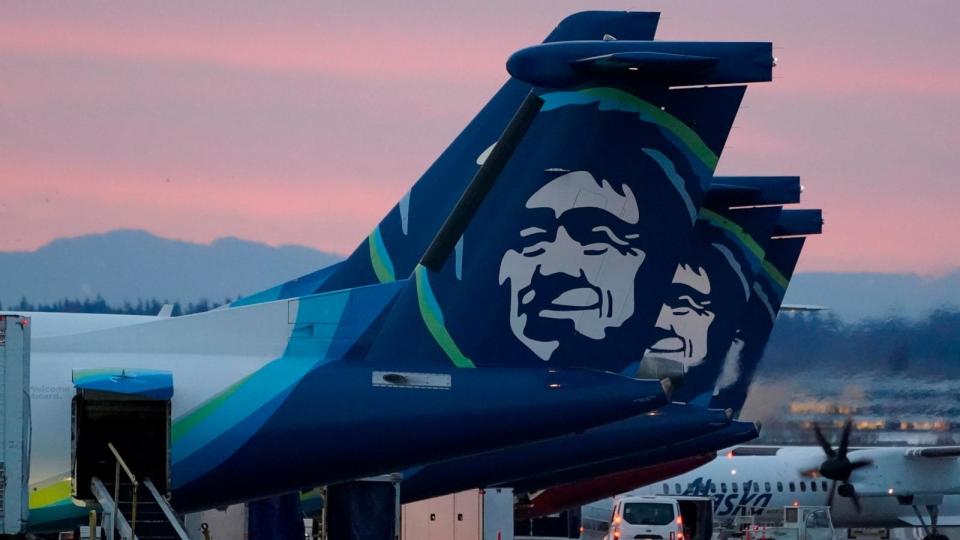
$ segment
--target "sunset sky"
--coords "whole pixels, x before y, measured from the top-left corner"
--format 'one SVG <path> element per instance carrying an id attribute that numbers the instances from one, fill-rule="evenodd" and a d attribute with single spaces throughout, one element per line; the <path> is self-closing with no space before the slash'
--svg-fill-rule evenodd
<path id="1" fill-rule="evenodd" d="M 274 244 L 301 244 L 343 254 L 352 250 L 505 80 L 504 60 L 515 50 L 540 41 L 563 16 L 582 9 L 626 9 L 663 12 L 658 39 L 773 41 L 779 61 L 774 82 L 750 87 L 721 161 L 718 174 L 800 174 L 806 187 L 804 205 L 825 209 L 825 234 L 809 241 L 800 270 L 945 272 L 960 266 L 960 181 L 960 32 L 960 2 L 625 2 L 521 1 L 366 2 L 19 2 L 0 6 L 0 213 L 5 233 L 0 236 L 0 251 L 33 250 L 55 238 L 123 228 L 142 228 L 162 236 L 202 242 L 229 235 Z"/>

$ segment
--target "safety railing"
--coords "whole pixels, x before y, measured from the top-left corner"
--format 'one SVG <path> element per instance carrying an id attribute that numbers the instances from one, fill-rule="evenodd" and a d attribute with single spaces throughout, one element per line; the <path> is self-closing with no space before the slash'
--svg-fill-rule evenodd
<path id="1" fill-rule="evenodd" d="M 132 495 L 131 500 L 130 525 L 131 533 L 135 535 L 137 512 L 137 493 L 139 485 L 138 481 L 117 450 L 111 442 L 107 442 L 107 446 L 114 457 L 116 462 L 115 468 L 114 497 L 115 504 L 119 506 L 120 502 L 119 496 L 120 482 L 120 474 L 122 470 L 131 483 L 131 491 Z"/>
<path id="2" fill-rule="evenodd" d="M 190 540 L 189 536 L 182 524 L 167 500 L 159 492 L 149 478 L 145 478 L 143 483 L 150 494 L 159 506 L 167 520 L 173 528 L 177 536 L 181 540 Z"/>
<path id="3" fill-rule="evenodd" d="M 94 495 L 101 507 L 102 513 L 102 527 L 106 535 L 107 540 L 113 540 L 118 532 L 121 540 L 137 540 L 129 523 L 126 519 L 119 511 L 114 500 L 107 489 L 99 479 L 95 477 L 91 481 L 91 487 Z"/>

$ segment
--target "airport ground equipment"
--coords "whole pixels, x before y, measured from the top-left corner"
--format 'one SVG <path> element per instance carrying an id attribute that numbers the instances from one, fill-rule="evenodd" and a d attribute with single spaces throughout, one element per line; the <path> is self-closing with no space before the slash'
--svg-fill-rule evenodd
<path id="1" fill-rule="evenodd" d="M 829 506 L 788 506 L 783 508 L 783 517 L 781 525 L 770 527 L 754 523 L 752 516 L 738 518 L 734 522 L 736 534 L 746 540 L 831 540 L 835 537 Z M 721 533 L 721 538 L 730 536 L 729 531 Z"/>
<path id="2" fill-rule="evenodd" d="M 327 486 L 325 495 L 322 524 L 324 540 L 366 540 L 395 539 L 399 537 L 400 523 L 400 505 L 399 492 L 400 474 L 388 474 Z M 431 538 L 425 536 L 417 538 Z"/>
<path id="3" fill-rule="evenodd" d="M 189 539 L 183 525 L 165 497 L 170 485 L 170 400 L 173 394 L 172 376 L 168 371 L 119 369 L 74 370 L 73 379 L 76 390 L 72 407 L 73 456 L 72 485 L 73 498 L 98 503 L 102 511 L 102 526 L 109 540 Z"/>
<path id="4" fill-rule="evenodd" d="M 514 518 L 513 514 L 514 498 L 512 488 L 498 489 L 475 489 L 419 501 L 403 505 L 401 516 L 402 529 L 401 540 L 441 539 L 446 540 L 512 540 L 514 536 Z"/>
<path id="5" fill-rule="evenodd" d="M 186 530 L 168 502 L 149 478 L 137 478 L 111 443 L 107 444 L 115 459 L 115 475 L 107 485 L 96 476 L 91 478 L 91 491 L 103 511 L 102 527 L 107 539 L 132 540 L 190 540 Z"/>
<path id="6" fill-rule="evenodd" d="M 713 534 L 713 500 L 709 497 L 693 497 L 683 496 L 675 497 L 653 496 L 624 496 L 616 499 L 607 537 L 611 540 L 638 539 L 649 540 L 710 540 Z"/>
<path id="7" fill-rule="evenodd" d="M 0 538 L 25 532 L 28 519 L 28 483 L 30 455 L 29 437 L 30 429 L 29 377 L 30 357 L 30 318 L 11 315 L 0 315 L 0 414 L 0 441 L 2 445 L 0 449 Z"/>

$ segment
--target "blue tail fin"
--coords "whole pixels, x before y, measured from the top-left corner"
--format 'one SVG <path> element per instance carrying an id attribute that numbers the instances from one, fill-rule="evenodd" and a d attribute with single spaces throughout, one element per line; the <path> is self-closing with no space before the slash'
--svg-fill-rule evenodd
<path id="1" fill-rule="evenodd" d="M 747 304 L 753 294 L 751 288 L 764 259 L 767 245 L 781 212 L 780 206 L 730 210 L 703 209 L 694 230 L 694 240 L 677 267 L 671 285 L 666 290 L 655 326 L 649 333 L 647 355 L 681 362 L 687 369 L 683 385 L 674 395 L 674 400 L 708 405 L 726 354 Z"/>
<path id="2" fill-rule="evenodd" d="M 747 393 L 771 333 L 787 287 L 792 276 L 804 244 L 805 237 L 771 239 L 763 265 L 763 271 L 759 273 L 753 286 L 754 294 L 749 302 L 736 337 L 728 352 L 727 361 L 710 403 L 711 407 L 732 409 L 738 417 L 747 397 Z"/>
<path id="3" fill-rule="evenodd" d="M 392 281 L 409 276 L 478 169 L 478 158 L 496 141 L 531 88 L 529 84 L 511 78 L 494 96 L 359 246 L 343 262 L 234 301 L 231 305 L 236 306 Z M 545 43 L 568 41 L 603 40 L 605 36 L 623 40 L 653 40 L 660 14 L 652 12 L 586 11 L 567 16 L 546 38 Z"/>
<path id="4" fill-rule="evenodd" d="M 577 365 L 618 371 L 637 360 L 643 350 L 636 337 L 654 325 L 664 292 L 688 246 L 703 197 L 745 87 L 723 87 L 670 90 L 659 87 L 605 86 L 534 90 L 502 136 L 441 229 L 365 352 L 367 361 L 418 360 L 470 367 L 478 364 Z"/>

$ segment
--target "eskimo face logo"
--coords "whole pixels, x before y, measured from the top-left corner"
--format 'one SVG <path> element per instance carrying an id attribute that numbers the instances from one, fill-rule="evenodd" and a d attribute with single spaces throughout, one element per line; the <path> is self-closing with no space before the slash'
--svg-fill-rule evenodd
<path id="1" fill-rule="evenodd" d="M 510 326 L 514 335 L 541 359 L 548 360 L 560 345 L 563 334 L 569 335 L 571 323 L 575 333 L 599 341 L 606 336 L 607 329 L 620 326 L 633 315 L 635 278 L 647 254 L 638 247 L 640 236 L 638 203 L 631 189 L 624 183 L 617 190 L 607 180 L 597 181 L 588 171 L 574 171 L 561 175 L 540 188 L 526 201 L 523 224 L 519 234 L 519 247 L 504 252 L 499 269 L 499 284 L 510 283 Z"/>
<path id="2" fill-rule="evenodd" d="M 703 267 L 694 268 L 688 265 L 681 264 L 676 271 L 667 300 L 662 307 L 656 323 L 661 338 L 649 349 L 648 354 L 681 362 L 688 368 L 701 364 L 708 353 L 708 343 L 709 329 L 715 318 L 715 313 L 712 309 L 710 300 L 711 286 L 710 278 Z"/>

